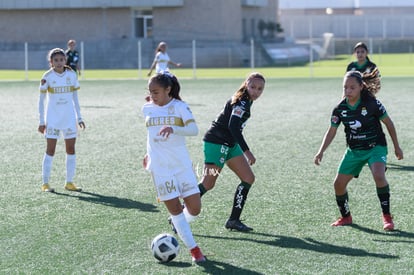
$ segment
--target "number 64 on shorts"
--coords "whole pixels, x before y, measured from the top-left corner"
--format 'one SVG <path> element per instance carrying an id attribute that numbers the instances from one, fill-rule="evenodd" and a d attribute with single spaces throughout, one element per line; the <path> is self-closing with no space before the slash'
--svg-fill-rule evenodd
<path id="1" fill-rule="evenodd" d="M 171 176 L 157 176 L 153 174 L 153 181 L 157 190 L 158 198 L 159 201 L 163 201 L 171 199 L 177 197 L 181 196 L 180 195 L 179 191 L 175 184 L 177 184 L 176 183 L 175 179 Z"/>

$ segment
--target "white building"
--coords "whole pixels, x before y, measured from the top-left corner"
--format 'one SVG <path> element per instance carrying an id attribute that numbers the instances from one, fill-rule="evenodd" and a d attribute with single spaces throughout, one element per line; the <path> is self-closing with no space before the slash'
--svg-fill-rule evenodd
<path id="1" fill-rule="evenodd" d="M 414 1 L 410 0 L 386 0 L 382 1 L 374 0 L 343 0 L 339 1 L 329 0 L 297 0 L 293 1 L 287 0 L 279 0 L 279 19 L 285 30 L 285 35 L 291 37 L 298 39 L 309 38 L 322 38 L 324 33 L 333 33 L 334 37 L 338 38 L 353 39 L 367 39 L 371 38 L 380 39 L 410 39 L 414 38 L 414 28 L 412 28 L 414 21 Z"/>

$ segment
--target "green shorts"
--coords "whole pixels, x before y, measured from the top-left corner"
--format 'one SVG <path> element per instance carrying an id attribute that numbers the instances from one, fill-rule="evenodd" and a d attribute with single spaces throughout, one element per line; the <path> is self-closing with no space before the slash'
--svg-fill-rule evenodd
<path id="1" fill-rule="evenodd" d="M 349 147 L 346 151 L 340 164 L 338 169 L 338 173 L 343 174 L 358 176 L 362 169 L 367 162 L 370 167 L 372 163 L 380 162 L 386 164 L 388 151 L 386 146 L 378 146 L 378 145 L 373 148 L 368 150 L 351 150 Z"/>
<path id="2" fill-rule="evenodd" d="M 243 155 L 243 152 L 240 147 L 238 143 L 232 147 L 227 146 L 225 145 L 212 143 L 204 141 L 204 163 L 207 164 L 213 164 L 221 168 L 223 168 L 226 161 L 237 156 Z"/>

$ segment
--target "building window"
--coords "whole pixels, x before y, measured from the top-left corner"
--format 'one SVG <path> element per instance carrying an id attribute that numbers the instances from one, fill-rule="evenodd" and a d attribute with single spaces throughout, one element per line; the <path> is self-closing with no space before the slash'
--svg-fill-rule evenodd
<path id="1" fill-rule="evenodd" d="M 134 13 L 134 19 L 135 37 L 138 38 L 145 38 L 152 37 L 153 18 L 152 13 L 151 11 L 147 10 L 136 10 Z"/>

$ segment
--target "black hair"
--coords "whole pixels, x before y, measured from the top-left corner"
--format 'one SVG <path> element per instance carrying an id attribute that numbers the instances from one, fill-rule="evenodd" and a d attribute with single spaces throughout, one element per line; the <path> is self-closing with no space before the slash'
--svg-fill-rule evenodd
<path id="1" fill-rule="evenodd" d="M 352 77 L 357 80 L 358 83 L 363 85 L 363 89 L 361 91 L 361 99 L 363 99 L 367 97 L 375 97 L 374 93 L 370 91 L 368 86 L 365 81 L 364 78 L 363 74 L 358 71 L 348 71 L 345 75 L 344 77 L 345 79 L 351 77 Z"/>
<path id="2" fill-rule="evenodd" d="M 368 52 L 369 52 L 368 49 L 367 45 L 366 44 L 362 42 L 359 42 L 354 46 L 353 51 L 355 52 L 357 48 L 362 48 L 366 50 Z"/>
<path id="3" fill-rule="evenodd" d="M 162 73 L 158 73 L 151 77 L 149 81 L 149 82 L 153 82 L 153 81 L 157 83 L 164 88 L 172 87 L 168 95 L 176 99 L 181 100 L 181 98 L 179 95 L 180 89 L 180 85 L 177 78 L 172 74 L 168 72 L 164 72 Z"/>

